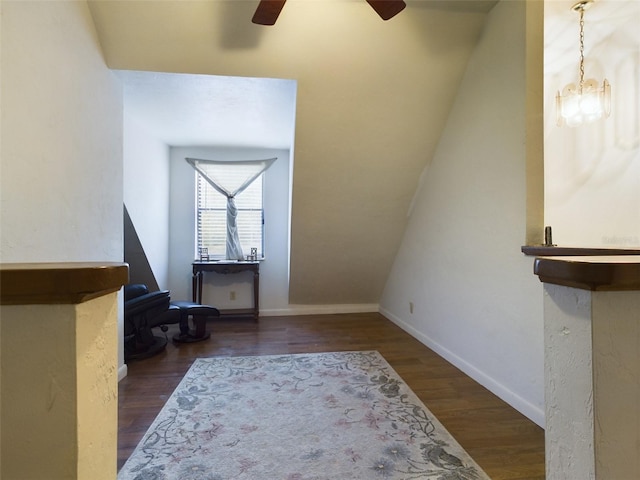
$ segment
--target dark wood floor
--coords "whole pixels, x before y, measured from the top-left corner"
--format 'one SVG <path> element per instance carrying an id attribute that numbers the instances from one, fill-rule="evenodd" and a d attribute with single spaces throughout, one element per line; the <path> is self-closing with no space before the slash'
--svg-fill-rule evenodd
<path id="1" fill-rule="evenodd" d="M 258 324 L 249 319 L 217 320 L 207 324 L 212 334 L 210 339 L 199 343 L 175 345 L 170 343 L 164 352 L 154 357 L 128 364 L 128 376 L 119 383 L 118 469 L 122 466 L 196 357 L 281 354 L 355 350 L 378 350 L 430 410 L 493 480 L 544 480 L 544 431 L 526 418 L 381 315 L 371 314 L 317 315 L 290 317 L 263 317 Z M 169 339 L 177 330 L 177 326 L 170 326 Z"/>

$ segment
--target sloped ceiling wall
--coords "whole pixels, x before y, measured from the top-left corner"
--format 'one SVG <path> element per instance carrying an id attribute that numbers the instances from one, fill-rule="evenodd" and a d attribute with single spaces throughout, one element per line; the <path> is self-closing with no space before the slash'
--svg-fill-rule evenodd
<path id="1" fill-rule="evenodd" d="M 139 1 L 115 2 L 93 1 L 89 3 L 108 67 L 115 69 L 294 79 L 298 81 L 297 113 L 294 159 L 290 304 L 377 303 L 406 226 L 407 213 L 421 173 L 430 162 L 469 57 L 481 33 L 486 14 L 477 7 L 489 8 L 494 2 L 409 2 L 404 12 L 387 22 L 381 21 L 365 1 L 319 1 L 293 0 L 287 3 L 275 27 L 258 26 L 249 22 L 258 1 Z"/>

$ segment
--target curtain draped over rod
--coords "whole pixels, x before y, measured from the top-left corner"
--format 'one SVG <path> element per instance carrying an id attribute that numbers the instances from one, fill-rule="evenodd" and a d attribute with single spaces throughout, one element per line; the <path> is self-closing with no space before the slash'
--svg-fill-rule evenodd
<path id="1" fill-rule="evenodd" d="M 241 160 L 237 161 L 223 160 L 213 160 L 184 158 L 205 180 L 209 185 L 227 198 L 226 221 L 227 232 L 226 237 L 226 258 L 232 260 L 243 260 L 244 256 L 240 242 L 237 227 L 237 210 L 234 198 L 242 192 L 277 160 L 277 157 L 261 160 Z M 231 165 L 236 165 L 243 174 L 238 182 L 234 184 L 226 184 L 216 177 L 216 166 L 223 166 L 227 168 Z"/>

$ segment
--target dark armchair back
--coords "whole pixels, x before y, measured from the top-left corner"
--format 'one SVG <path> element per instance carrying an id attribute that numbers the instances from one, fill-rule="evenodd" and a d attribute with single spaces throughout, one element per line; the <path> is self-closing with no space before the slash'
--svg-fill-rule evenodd
<path id="1" fill-rule="evenodd" d="M 149 293 L 148 287 L 144 284 L 128 284 L 124 286 L 124 298 L 125 302 L 139 296 Z"/>
<path id="2" fill-rule="evenodd" d="M 148 288 L 143 284 L 133 284 L 124 286 L 124 294 L 125 300 L 124 305 L 125 329 L 128 319 L 134 324 L 141 324 L 134 318 L 138 316 L 144 316 L 147 323 L 153 323 L 154 318 L 164 313 L 169 309 L 170 301 L 170 292 L 166 290 L 152 292 L 148 292 Z"/>

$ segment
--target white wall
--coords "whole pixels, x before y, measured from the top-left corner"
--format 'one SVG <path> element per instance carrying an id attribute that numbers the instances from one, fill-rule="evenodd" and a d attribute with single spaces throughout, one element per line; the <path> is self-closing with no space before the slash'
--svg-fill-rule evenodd
<path id="1" fill-rule="evenodd" d="M 168 281 L 169 229 L 169 148 L 163 141 L 156 138 L 128 113 L 125 100 L 124 133 L 124 201 L 148 260 L 160 289 L 167 289 Z"/>
<path id="2" fill-rule="evenodd" d="M 526 227 L 524 26 L 525 2 L 500 2 L 490 13 L 481 39 L 472 56 L 431 166 L 424 173 L 403 240 L 381 299 L 381 312 L 537 423 L 544 422 L 542 286 L 532 272 L 532 260 L 520 254 L 520 246 L 524 244 Z M 410 301 L 415 308 L 410 313 Z"/>
<path id="3" fill-rule="evenodd" d="M 105 66 L 89 12 L 84 2 L 3 2 L 2 29 L 2 170 L 0 204 L 2 234 L 0 238 L 0 257 L 3 262 L 100 261 L 123 261 L 122 192 L 122 92 L 118 81 Z"/>
<path id="4" fill-rule="evenodd" d="M 577 128 L 557 127 L 556 122 L 555 93 L 567 84 L 578 82 L 579 38 L 579 14 L 571 10 L 574 0 L 546 0 L 545 8 L 545 224 L 553 226 L 554 242 L 561 246 L 598 247 L 640 247 L 640 28 L 640 2 L 603 0 L 596 2 L 585 14 L 585 79 L 594 78 L 600 82 L 606 77 L 611 84 L 612 106 L 610 118 Z"/>
<path id="5" fill-rule="evenodd" d="M 260 263 L 260 315 L 274 314 L 288 307 L 288 289 L 290 221 L 290 166 L 292 162 L 289 150 L 280 150 L 252 148 L 206 147 L 172 147 L 170 151 L 171 186 L 170 219 L 169 287 L 173 300 L 191 299 L 191 264 L 195 257 L 195 170 L 185 161 L 186 157 L 206 159 L 256 159 L 278 157 L 276 161 L 265 173 L 265 260 Z M 250 275 L 238 274 L 218 277 L 213 288 L 215 274 L 206 274 L 203 290 L 203 302 L 212 304 L 220 308 L 248 308 L 252 306 Z M 237 292 L 236 300 L 231 302 L 228 295 L 231 290 Z"/>

